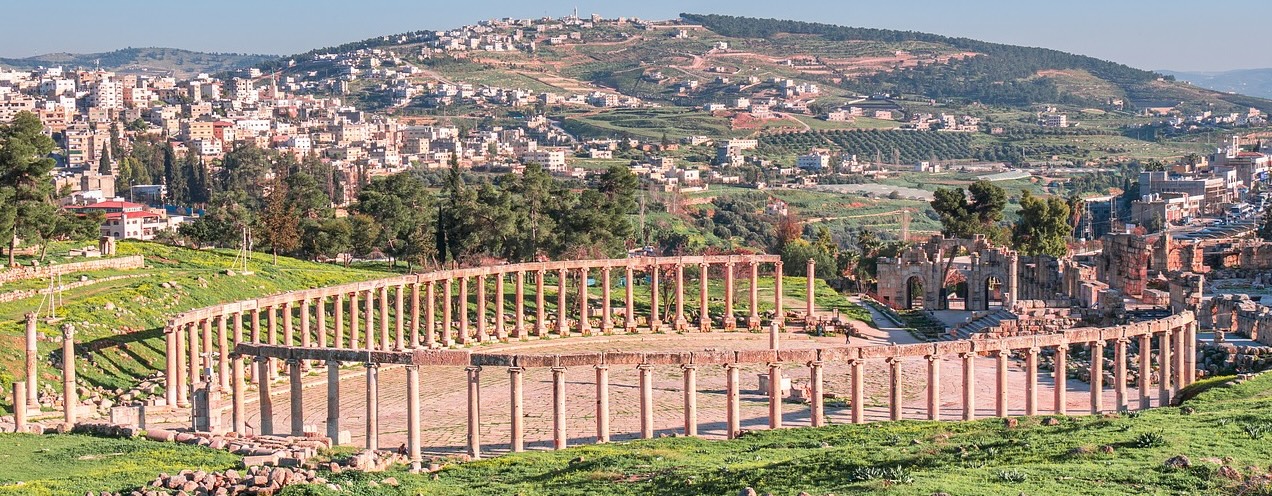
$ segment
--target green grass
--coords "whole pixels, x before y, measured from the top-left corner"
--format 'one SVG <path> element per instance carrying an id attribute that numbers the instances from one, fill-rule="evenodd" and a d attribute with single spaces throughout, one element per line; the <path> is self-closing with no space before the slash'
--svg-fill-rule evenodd
<path id="1" fill-rule="evenodd" d="M 241 464 L 241 458 L 226 452 L 172 443 L 162 443 L 145 440 L 106 439 L 80 435 L 58 435 L 0 434 L 0 495 L 42 496 L 47 495 L 82 495 L 92 491 L 133 489 L 147 484 L 162 472 L 174 473 L 183 469 L 202 470 L 224 470 Z"/>
<path id="2" fill-rule="evenodd" d="M 1245 425 L 1272 425 L 1272 373 L 1241 384 L 1216 386 L 1186 404 L 1196 410 L 1189 415 L 1172 406 L 1130 415 L 1102 417 L 1059 417 L 1059 426 L 1043 426 L 1043 417 L 1022 418 L 1017 428 L 1008 428 L 998 419 L 963 422 L 908 421 L 755 432 L 733 442 L 678 438 L 584 446 L 556 452 L 535 452 L 446 467 L 435 480 L 398 472 L 390 474 L 339 474 L 331 478 L 357 494 L 556 494 L 736 494 L 744 487 L 777 494 L 915 494 L 1000 495 L 1239 494 L 1236 482 L 1215 475 L 1224 457 L 1232 457 L 1228 465 L 1247 476 L 1265 471 L 1272 458 L 1272 443 L 1250 439 Z M 1190 457 L 1192 469 L 1166 469 L 1162 462 L 1180 454 Z M 399 488 L 367 488 L 367 483 L 390 475 L 402 482 Z M 284 494 L 337 494 L 317 488 L 294 488 Z M 1112 447 L 1112 454 L 1100 451 L 1103 446 Z"/>
<path id="3" fill-rule="evenodd" d="M 385 277 L 385 272 L 347 268 L 280 257 L 277 266 L 267 254 L 255 254 L 250 264 L 253 276 L 225 275 L 224 270 L 233 266 L 235 251 L 197 250 L 140 242 L 120 242 L 118 255 L 144 255 L 146 268 L 127 271 L 101 271 L 88 274 L 96 280 L 115 275 L 135 275 L 142 276 L 89 285 L 64 292 L 58 314 L 63 320 L 56 324 L 39 323 L 38 332 L 47 339 L 39 342 L 39 352 L 46 357 L 60 349 L 54 337 L 59 336 L 61 323 L 73 323 L 76 328 L 78 371 L 81 384 L 114 388 L 130 386 L 162 365 L 163 342 L 162 328 L 168 317 L 189 309 L 293 290 Z M 38 309 L 41 297 L 0 304 L 0 386 L 8 388 L 14 378 L 21 376 L 24 353 L 24 313 Z M 41 361 L 39 382 L 55 386 L 60 383 L 60 372 L 51 367 L 47 359 Z M 163 288 L 164 283 L 176 283 L 175 287 Z M 64 283 L 77 279 L 64 277 Z"/>

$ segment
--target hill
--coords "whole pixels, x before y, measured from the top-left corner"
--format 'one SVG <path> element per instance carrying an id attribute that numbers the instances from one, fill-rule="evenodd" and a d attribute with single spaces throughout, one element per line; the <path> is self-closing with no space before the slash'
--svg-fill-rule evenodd
<path id="1" fill-rule="evenodd" d="M 1162 70 L 1158 72 L 1172 76 L 1179 80 L 1183 80 L 1200 87 L 1223 92 L 1233 92 L 1263 98 L 1272 98 L 1272 68 L 1263 68 L 1261 69 L 1247 69 L 1217 72 L 1194 72 Z"/>
<path id="2" fill-rule="evenodd" d="M 0 58 L 0 66 L 18 69 L 33 69 L 38 67 L 59 66 L 69 69 L 78 68 L 99 68 L 120 73 L 135 74 L 168 75 L 178 78 L 189 78 L 201 73 L 216 73 L 249 67 L 276 57 L 269 55 L 195 52 L 181 49 L 148 47 L 144 48 L 127 48 L 108 52 L 83 54 L 53 53 L 23 58 Z"/>
<path id="3" fill-rule="evenodd" d="M 1198 494 L 1225 495 L 1267 495 L 1272 488 L 1268 467 L 1272 445 L 1262 438 L 1272 427 L 1272 373 L 1238 383 L 1219 377 L 1193 385 L 1183 406 L 1100 416 L 1022 417 L 1010 428 L 1000 418 L 966 422 L 907 421 L 749 432 L 735 441 L 709 441 L 696 438 L 670 438 L 583 446 L 557 451 L 536 451 L 447 466 L 435 474 L 412 474 L 400 467 L 385 473 L 319 471 L 318 475 L 341 488 L 310 486 L 288 488 L 283 494 L 331 495 L 486 494 L 620 495 L 737 494 L 749 486 L 761 494 L 955 494 L 963 496 L 1013 494 L 1045 495 Z M 218 470 L 235 465 L 232 457 L 208 449 L 142 440 L 99 439 L 83 436 L 47 436 L 0 434 L 0 450 L 14 462 L 0 467 L 0 494 L 28 494 L 33 491 L 69 494 L 137 488 L 162 471 L 174 472 L 179 468 Z M 1182 455 L 1188 466 L 1165 463 Z M 331 456 L 348 456 L 343 448 Z"/>

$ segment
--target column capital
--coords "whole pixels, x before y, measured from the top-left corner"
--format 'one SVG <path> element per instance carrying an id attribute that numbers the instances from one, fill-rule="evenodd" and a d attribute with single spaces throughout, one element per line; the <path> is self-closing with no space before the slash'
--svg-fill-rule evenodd
<path id="1" fill-rule="evenodd" d="M 295 365 L 300 363 L 300 359 L 294 358 L 289 358 L 285 360 L 286 363 L 290 365 Z"/>
<path id="2" fill-rule="evenodd" d="M 566 372 L 568 368 L 564 367 L 560 367 L 559 366 L 555 367 L 551 367 L 550 369 L 554 375 L 558 374 L 562 374 Z"/>
<path id="3" fill-rule="evenodd" d="M 728 371 L 735 370 L 739 368 L 740 368 L 740 364 L 736 363 L 726 363 L 721 366 Z"/>
<path id="4" fill-rule="evenodd" d="M 769 362 L 766 364 L 768 368 L 772 369 L 781 367 L 781 362 Z"/>
<path id="5" fill-rule="evenodd" d="M 1035 346 L 1036 347 L 1032 347 L 1025 349 L 1025 352 L 1030 355 L 1038 355 L 1040 352 L 1040 348 Z"/>
<path id="6" fill-rule="evenodd" d="M 606 364 L 599 364 L 594 366 L 594 369 L 599 370 L 608 370 L 609 366 Z"/>
<path id="7" fill-rule="evenodd" d="M 924 358 L 929 362 L 936 362 L 941 360 L 941 356 L 937 355 L 926 355 Z"/>
<path id="8" fill-rule="evenodd" d="M 966 361 L 975 359 L 978 355 L 978 353 L 973 351 L 963 352 L 959 353 L 960 358 Z"/>
<path id="9" fill-rule="evenodd" d="M 812 368 L 818 368 L 823 367 L 824 363 L 824 362 L 819 360 L 816 360 L 812 361 L 806 362 L 806 366 Z"/>
<path id="10" fill-rule="evenodd" d="M 1125 337 L 1121 337 L 1115 340 L 1115 344 L 1124 345 L 1130 343 L 1130 338 Z"/>
<path id="11" fill-rule="evenodd" d="M 404 367 L 409 370 L 417 370 L 421 367 L 417 364 L 406 364 Z"/>
<path id="12" fill-rule="evenodd" d="M 478 373 L 482 370 L 482 366 L 471 365 L 466 367 L 465 366 L 465 371 L 471 373 L 478 372 Z"/>
<path id="13" fill-rule="evenodd" d="M 681 369 L 686 371 L 693 370 L 697 370 L 698 367 L 697 364 L 691 363 L 687 363 L 689 364 L 681 364 Z"/>
<path id="14" fill-rule="evenodd" d="M 381 364 L 374 362 L 367 362 L 363 364 L 365 368 L 370 369 L 378 368 Z"/>
<path id="15" fill-rule="evenodd" d="M 523 367 L 518 366 L 514 366 L 512 367 L 508 367 L 506 371 L 510 374 L 516 374 L 523 373 L 526 369 Z"/>
<path id="16" fill-rule="evenodd" d="M 648 370 L 653 370 L 655 366 L 652 364 L 644 363 L 640 363 L 642 364 L 637 364 L 636 368 L 641 371 Z"/>
<path id="17" fill-rule="evenodd" d="M 887 363 L 891 365 L 900 363 L 899 357 L 890 356 L 885 358 L 885 363 Z"/>
<path id="18" fill-rule="evenodd" d="M 1093 347 L 1105 347 L 1106 345 L 1105 341 L 1101 339 L 1102 340 L 1097 340 L 1089 342 L 1089 345 Z"/>

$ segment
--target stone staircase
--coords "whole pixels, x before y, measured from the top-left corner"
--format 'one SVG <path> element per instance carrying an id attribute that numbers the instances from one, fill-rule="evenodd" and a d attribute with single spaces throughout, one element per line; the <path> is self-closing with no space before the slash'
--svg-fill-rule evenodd
<path id="1" fill-rule="evenodd" d="M 959 325 L 951 329 L 942 339 L 950 341 L 966 339 L 970 338 L 975 334 L 984 332 L 989 329 L 1001 325 L 1004 321 L 1011 320 L 1017 320 L 1019 316 L 1006 309 L 997 309 L 979 316 L 965 323 Z"/>

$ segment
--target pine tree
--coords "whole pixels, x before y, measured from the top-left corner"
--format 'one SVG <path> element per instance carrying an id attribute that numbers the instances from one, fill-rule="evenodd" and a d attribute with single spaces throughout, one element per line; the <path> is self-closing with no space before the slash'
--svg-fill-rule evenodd
<path id="1" fill-rule="evenodd" d="M 101 175 L 111 175 L 113 171 L 111 161 L 111 147 L 104 147 L 103 152 L 99 160 L 98 169 L 98 173 Z"/>

